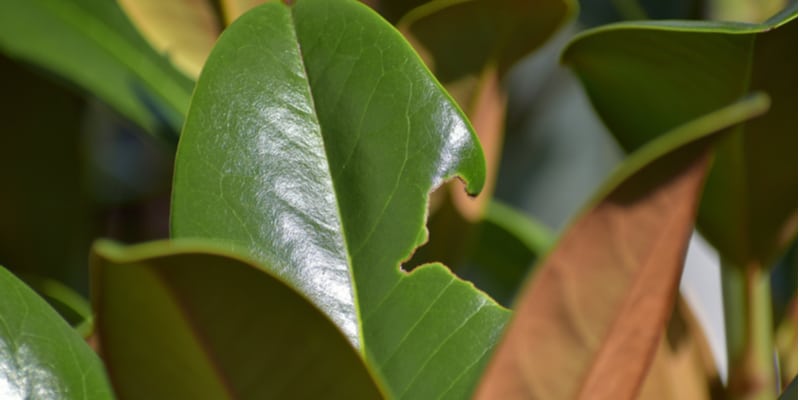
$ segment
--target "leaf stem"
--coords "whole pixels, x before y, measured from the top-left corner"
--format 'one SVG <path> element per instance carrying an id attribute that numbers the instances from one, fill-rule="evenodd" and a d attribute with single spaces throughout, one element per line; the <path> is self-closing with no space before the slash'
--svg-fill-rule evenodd
<path id="1" fill-rule="evenodd" d="M 773 399 L 777 398 L 776 375 L 774 363 L 774 348 L 772 330 L 771 295 L 769 272 L 755 262 L 745 266 L 732 265 L 723 261 L 722 275 L 728 361 L 728 400 L 750 400 Z"/>

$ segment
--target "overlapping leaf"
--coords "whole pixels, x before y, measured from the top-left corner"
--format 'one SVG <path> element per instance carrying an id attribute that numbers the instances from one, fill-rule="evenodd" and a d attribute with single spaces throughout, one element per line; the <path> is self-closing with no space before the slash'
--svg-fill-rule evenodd
<path id="1" fill-rule="evenodd" d="M 488 368 L 479 388 L 478 399 L 629 399 L 636 395 L 657 347 L 667 317 L 672 308 L 682 269 L 684 257 L 704 179 L 708 170 L 712 133 L 726 131 L 766 110 L 769 102 L 765 96 L 756 96 L 717 111 L 678 128 L 630 157 L 601 191 L 600 195 L 566 232 L 540 266 L 516 302 L 514 317 Z"/>
<path id="2" fill-rule="evenodd" d="M 570 0 L 526 1 L 516 0 L 437 0 L 425 4 L 413 10 L 398 22 L 398 27 L 409 39 L 438 78 L 466 112 L 475 127 L 483 146 L 487 161 L 487 184 L 479 201 L 472 201 L 459 193 L 453 193 L 453 200 L 467 218 L 474 221 L 480 218 L 493 193 L 503 140 L 507 95 L 502 85 L 506 73 L 519 60 L 540 46 L 574 13 L 575 3 Z"/>
<path id="3" fill-rule="evenodd" d="M 755 264 L 769 266 L 795 236 L 797 216 L 797 28 L 796 5 L 765 23 L 756 25 L 727 23 L 672 21 L 617 24 L 586 32 L 577 37 L 564 52 L 563 60 L 573 67 L 582 81 L 595 107 L 611 131 L 626 150 L 632 151 L 675 126 L 718 108 L 753 90 L 766 92 L 773 101 L 768 113 L 743 125 L 736 134 L 728 136 L 718 145 L 715 160 L 703 198 L 698 221 L 700 230 L 728 263 L 741 266 Z"/>
<path id="4" fill-rule="evenodd" d="M 353 1 L 301 0 L 292 6 L 272 3 L 258 7 L 238 19 L 221 37 L 201 74 L 178 150 L 173 196 L 172 225 L 174 237 L 205 237 L 231 241 L 248 249 L 251 255 L 306 294 L 338 324 L 386 381 L 389 393 L 396 398 L 468 397 L 508 313 L 440 265 L 427 265 L 405 274 L 400 265 L 426 237 L 424 223 L 428 191 L 450 177 L 460 176 L 472 194 L 482 188 L 484 167 L 481 151 L 469 123 L 396 30 L 365 6 Z"/>
<path id="5" fill-rule="evenodd" d="M 0 4 L 0 50 L 8 55 L 47 69 L 85 89 L 109 104 L 121 113 L 153 133 L 165 122 L 177 131 L 180 127 L 188 105 L 193 83 L 173 68 L 166 59 L 155 52 L 138 34 L 115 2 L 104 0 L 30 0 L 26 1 L 5 1 Z"/>
<path id="6" fill-rule="evenodd" d="M 93 300 L 102 355 L 108 366 L 114 387 L 120 398 L 139 399 L 188 399 L 192 398 L 225 399 L 308 398 L 353 399 L 374 399 L 383 397 L 358 354 L 337 328 L 324 314 L 290 286 L 229 251 L 216 250 L 208 242 L 164 241 L 124 248 L 109 242 L 100 242 L 94 247 L 93 266 Z"/>
<path id="7" fill-rule="evenodd" d="M 42 299 L 5 269 L 0 266 L 0 397 L 6 399 L 36 399 L 95 400 L 112 399 L 111 390 L 107 382 L 102 364 L 93 351 L 73 329 Z"/>

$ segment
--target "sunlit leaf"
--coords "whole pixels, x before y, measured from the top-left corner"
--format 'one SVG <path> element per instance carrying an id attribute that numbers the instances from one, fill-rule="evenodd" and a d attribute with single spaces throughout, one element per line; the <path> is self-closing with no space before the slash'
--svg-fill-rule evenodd
<path id="1" fill-rule="evenodd" d="M 468 397 L 507 316 L 508 312 L 439 265 L 426 265 L 406 274 L 400 265 L 426 237 L 424 225 L 428 192 L 448 178 L 460 176 L 472 194 L 482 187 L 484 167 L 481 150 L 469 123 L 397 31 L 366 6 L 347 0 L 299 0 L 292 6 L 272 2 L 249 11 L 224 32 L 208 60 L 198 84 L 178 150 L 173 194 L 172 231 L 175 237 L 205 237 L 236 242 L 277 275 L 296 286 L 332 318 L 379 372 L 393 398 Z"/>
<path id="2" fill-rule="evenodd" d="M 141 399 L 220 399 L 225 398 L 248 399 L 290 398 L 371 399 L 383 397 L 358 354 L 333 323 L 318 309 L 286 283 L 230 251 L 222 251 L 208 243 L 193 241 L 163 241 L 125 248 L 110 242 L 98 242 L 94 248 L 93 265 L 93 303 L 100 342 L 100 351 L 109 369 L 110 378 L 120 398 Z"/>
<path id="3" fill-rule="evenodd" d="M 629 399 L 637 394 L 657 347 L 661 333 L 674 301 L 704 179 L 709 167 L 709 154 L 714 132 L 734 130 L 735 125 L 764 112 L 768 106 L 768 98 L 760 95 L 724 108 L 678 128 L 631 156 L 611 178 L 585 212 L 579 216 L 540 265 L 516 301 L 513 317 L 479 387 L 478 399 L 514 398 L 569 399 Z"/>
<path id="4" fill-rule="evenodd" d="M 72 399 L 93 400 L 112 399 L 111 390 L 105 376 L 102 364 L 94 352 L 83 340 L 44 300 L 5 269 L 0 266 L 0 399 Z"/>

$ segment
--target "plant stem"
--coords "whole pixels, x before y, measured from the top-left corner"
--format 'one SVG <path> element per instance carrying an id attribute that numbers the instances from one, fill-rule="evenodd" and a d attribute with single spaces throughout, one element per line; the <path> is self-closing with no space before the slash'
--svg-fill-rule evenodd
<path id="1" fill-rule="evenodd" d="M 773 400 L 777 397 L 776 374 L 773 358 L 774 351 L 771 309 L 771 294 L 769 278 L 769 272 L 756 263 L 745 266 L 732 265 L 723 262 L 722 274 L 728 361 L 728 400 Z"/>

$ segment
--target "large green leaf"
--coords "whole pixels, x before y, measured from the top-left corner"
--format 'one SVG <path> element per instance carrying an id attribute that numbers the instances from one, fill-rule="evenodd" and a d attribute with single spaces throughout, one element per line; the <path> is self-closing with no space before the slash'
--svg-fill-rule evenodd
<path id="1" fill-rule="evenodd" d="M 180 127 L 188 105 L 193 83 L 174 69 L 167 60 L 156 53 L 139 35 L 114 1 L 102 0 L 27 0 L 23 1 L 5 1 L 0 4 L 0 51 L 17 58 L 54 72 L 95 95 L 146 129 L 156 131 L 164 120 L 177 131 Z"/>
<path id="2" fill-rule="evenodd" d="M 726 23 L 678 21 L 624 23 L 600 28 L 580 34 L 563 53 L 563 60 L 572 66 L 582 81 L 596 109 L 611 131 L 626 150 L 632 151 L 672 128 L 731 102 L 748 92 L 756 90 L 766 92 L 773 101 L 768 113 L 743 125 L 738 132 L 720 142 L 701 206 L 698 224 L 703 234 L 720 252 L 726 262 L 742 266 L 756 263 L 768 267 L 791 241 L 796 231 L 797 198 L 797 27 L 795 6 L 766 23 L 757 25 Z"/>
<path id="3" fill-rule="evenodd" d="M 439 396 L 461 398 L 469 394 L 508 313 L 441 265 L 426 265 L 406 274 L 400 265 L 426 237 L 424 225 L 428 192 L 448 178 L 459 175 L 473 194 L 483 186 L 483 159 L 474 133 L 454 102 L 447 96 L 398 32 L 365 6 L 354 1 L 300 0 L 293 7 L 274 3 L 263 5 L 240 17 L 220 38 L 201 75 L 178 150 L 172 205 L 173 236 L 227 239 L 251 250 L 251 255 L 293 284 L 325 311 L 378 369 L 394 398 L 431 398 Z"/>
<path id="4" fill-rule="evenodd" d="M 93 351 L 73 329 L 42 299 L 4 268 L 0 267 L 0 399 L 76 399 L 93 400 L 112 399 L 111 390 L 106 379 L 102 364 Z"/>
<path id="5" fill-rule="evenodd" d="M 358 354 L 332 322 L 318 309 L 289 285 L 231 251 L 222 251 L 207 242 L 187 241 L 162 241 L 125 248 L 110 242 L 98 242 L 93 249 L 93 305 L 97 316 L 96 325 L 100 340 L 100 350 L 108 366 L 115 390 L 122 399 L 250 399 L 293 398 L 380 399 L 381 394 Z"/>
<path id="6" fill-rule="evenodd" d="M 760 95 L 742 101 L 681 126 L 633 154 L 610 179 L 546 257 L 516 300 L 515 313 L 483 379 L 478 394 L 480 399 L 629 399 L 635 397 L 656 351 L 666 321 L 673 306 L 698 203 L 709 165 L 712 134 L 731 131 L 736 125 L 766 111 L 769 103 L 765 95 Z"/>

